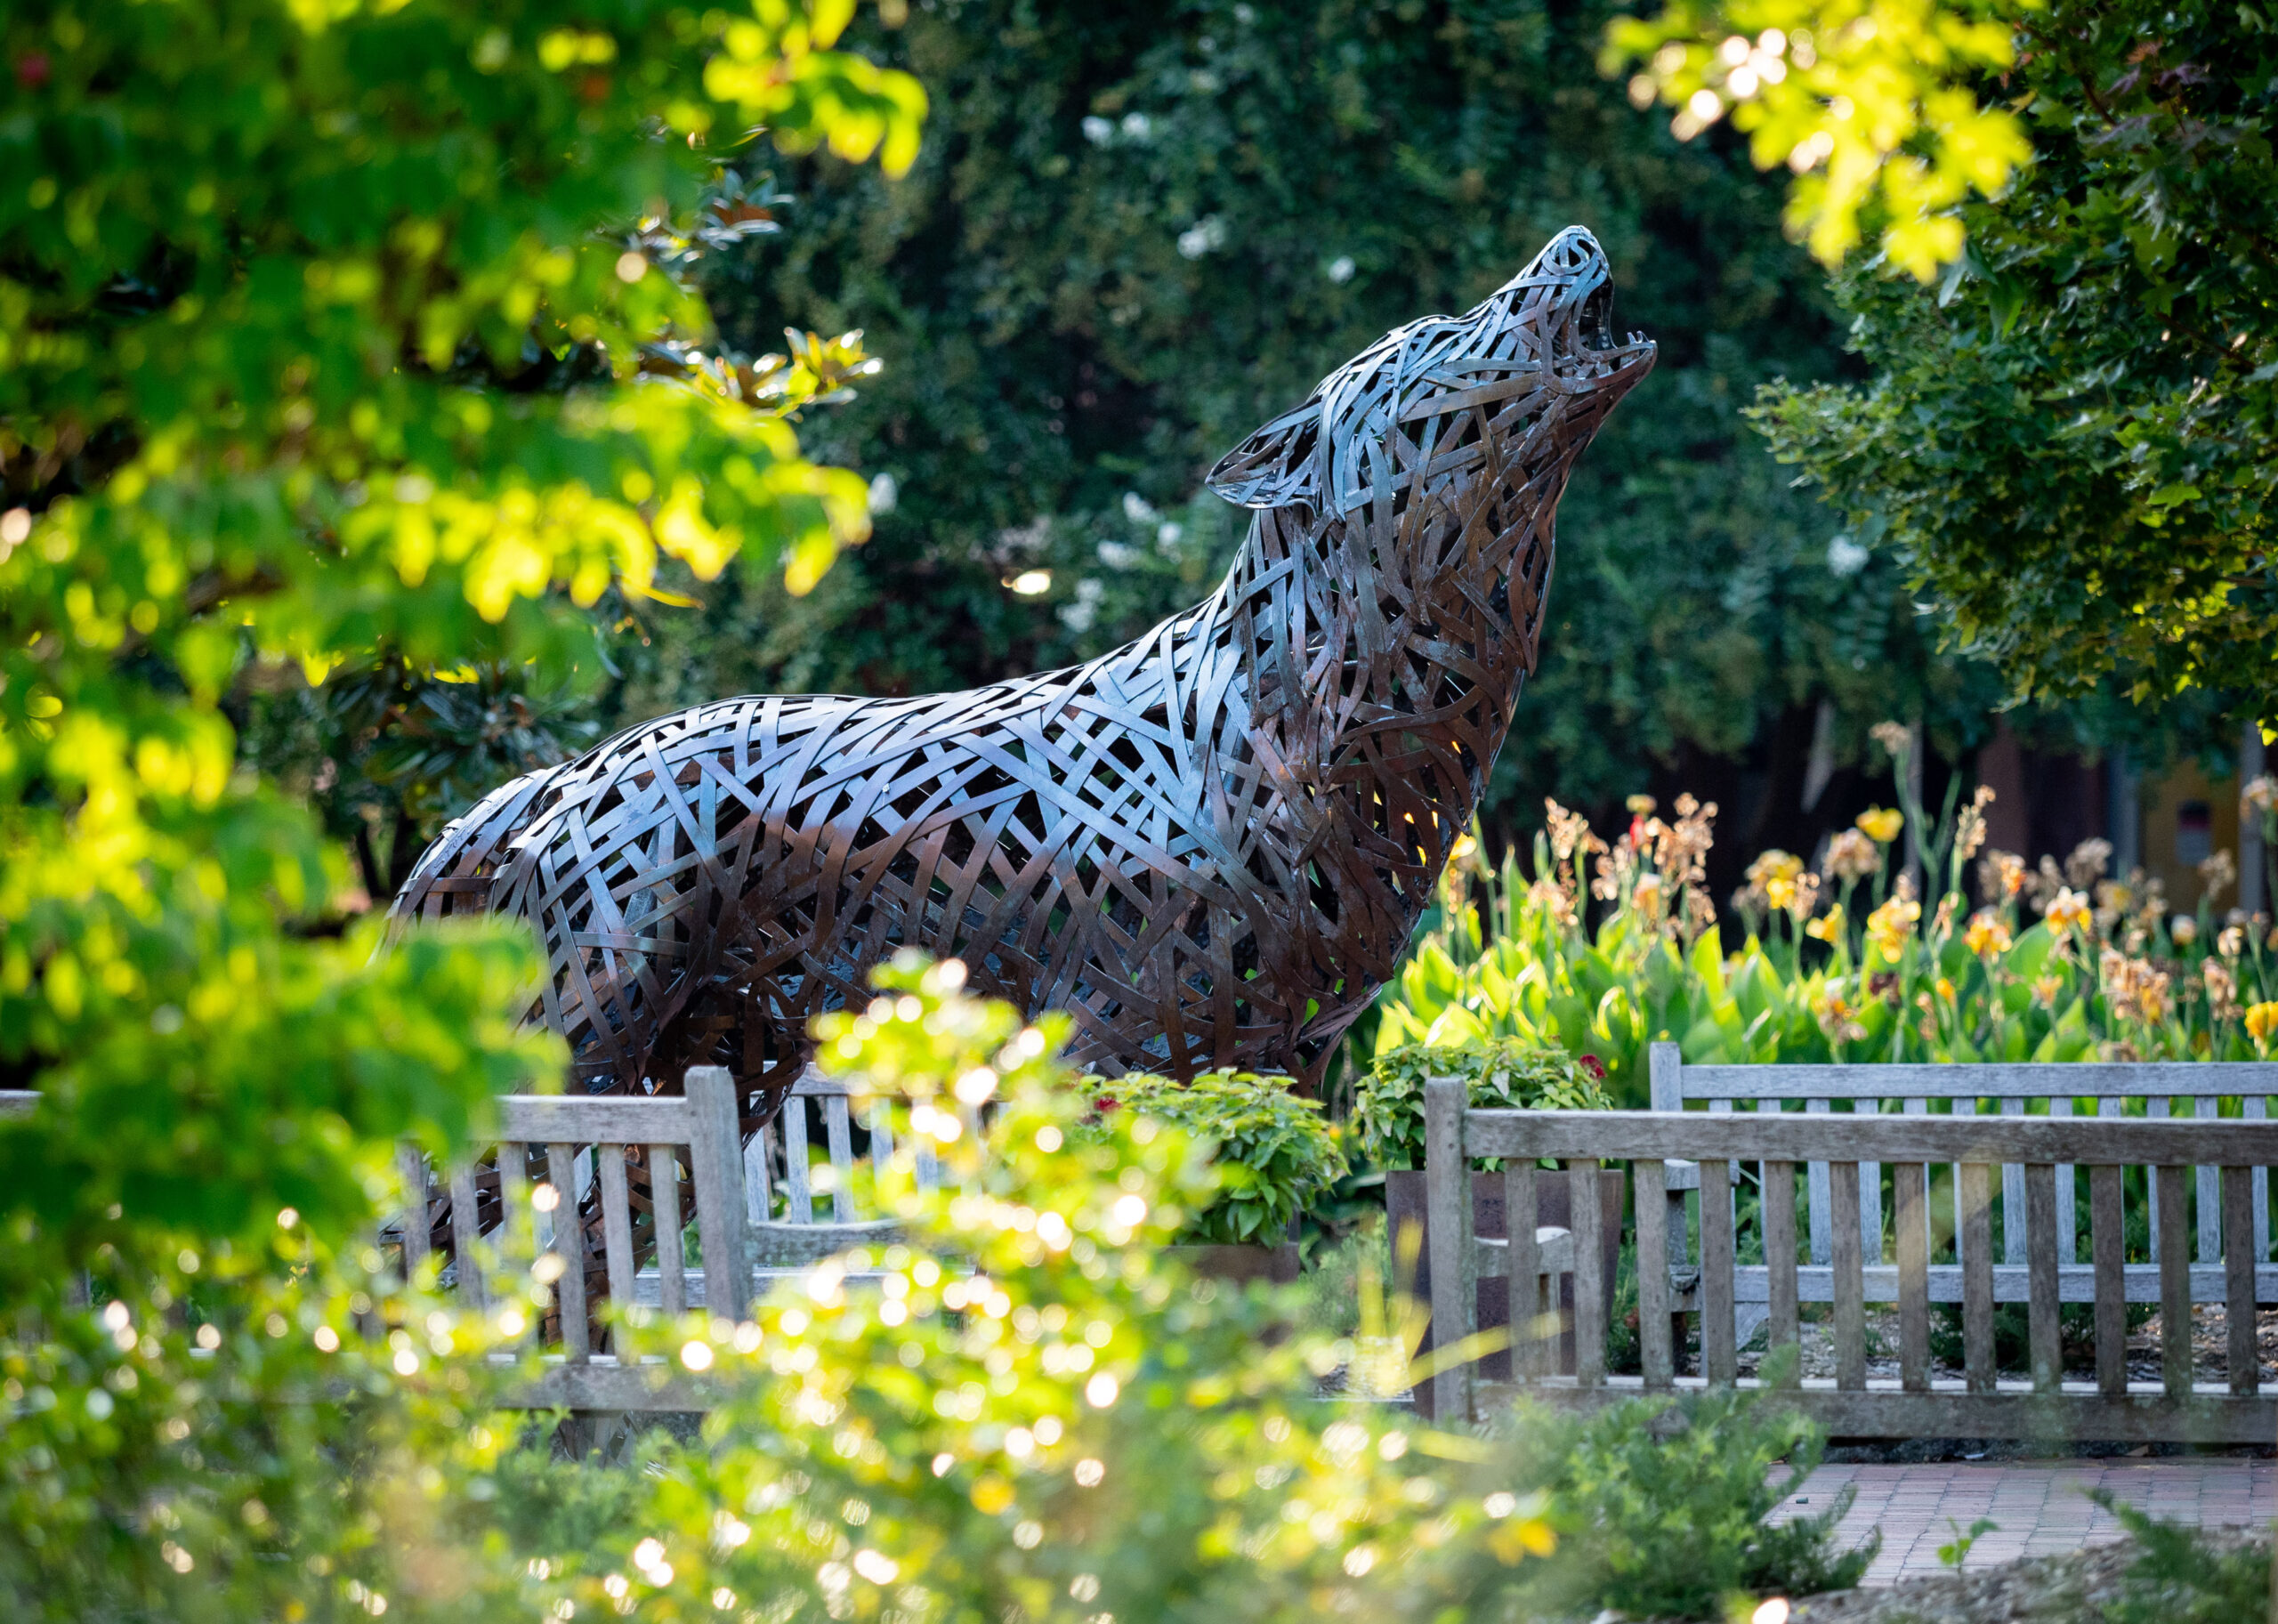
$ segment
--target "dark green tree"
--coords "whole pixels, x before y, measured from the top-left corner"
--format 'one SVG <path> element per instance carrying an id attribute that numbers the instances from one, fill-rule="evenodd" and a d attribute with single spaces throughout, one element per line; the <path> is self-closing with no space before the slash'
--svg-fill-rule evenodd
<path id="1" fill-rule="evenodd" d="M 1837 284 L 1870 383 L 1774 389 L 1760 417 L 1773 443 L 1945 608 L 1954 646 L 1990 656 L 2018 693 L 2062 698 L 2111 682 L 2146 704 L 2198 688 L 2267 724 L 2278 719 L 2278 562 L 2272 556 L 2273 430 L 2278 424 L 2278 174 L 2270 143 L 2278 108 L 2278 34 L 2255 7 L 2129 4 L 2027 12 L 2024 52 L 2006 89 L 2029 123 L 2036 157 L 2008 194 L 1962 210 L 1968 252 L 1930 292 L 1865 264 Z"/>
<path id="2" fill-rule="evenodd" d="M 785 230 L 713 256 L 700 274 L 728 339 L 756 351 L 784 330 L 860 328 L 886 368 L 853 402 L 805 429 L 808 444 L 897 491 L 871 538 L 804 599 L 757 577 L 699 589 L 700 614 L 639 606 L 640 635 L 620 644 L 612 716 L 631 719 L 723 693 L 758 690 L 925 691 L 975 683 L 1096 654 L 1208 592 L 1239 533 L 1238 514 L 1195 491 L 1210 461 L 1345 356 L 1395 323 L 1482 297 L 1567 222 L 1590 224 L 1618 264 L 1620 324 L 1661 341 L 1661 372 L 1618 414 L 1568 496 L 1546 654 L 1497 780 L 1503 816 L 1532 820 L 1544 793 L 1602 803 L 1670 774 L 1765 748 L 1778 723 L 1832 701 L 1844 752 L 1863 757 L 1864 729 L 1887 715 L 1928 715 L 1950 751 L 1968 745 L 1996 691 L 1984 676 L 1942 661 L 1890 556 L 1830 544 L 1837 521 L 1789 486 L 1741 418 L 1760 384 L 1833 376 L 1841 359 L 1820 271 L 1781 234 L 1779 196 L 1725 128 L 1684 144 L 1595 67 L 1608 8 L 1500 0 L 1376 7 L 1319 0 L 1040 9 L 1001 0 L 943 0 L 867 44 L 920 77 L 936 109 L 926 149 L 908 177 L 889 183 L 825 158 L 783 171 Z"/>

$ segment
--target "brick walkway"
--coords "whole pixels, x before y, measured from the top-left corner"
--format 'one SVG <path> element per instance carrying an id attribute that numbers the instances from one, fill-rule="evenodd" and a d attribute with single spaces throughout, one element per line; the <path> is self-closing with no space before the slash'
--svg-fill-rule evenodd
<path id="1" fill-rule="evenodd" d="M 2157 1516 L 2208 1527 L 2267 1523 L 2278 1510 L 2278 1461 L 2250 1458 L 2117 1458 L 2038 1463 L 1824 1466 L 1773 1514 L 1773 1522 L 1824 1508 L 1846 1484 L 1856 1486 L 1857 1498 L 1836 1531 L 1846 1547 L 1856 1546 L 1879 1527 L 1884 1543 L 1863 1582 L 1871 1587 L 1944 1571 L 1935 1552 L 1954 1538 L 1949 1518 L 1965 1531 L 1981 1516 L 1999 1525 L 1972 1545 L 1964 1565 L 1970 1571 L 2028 1556 L 2065 1552 L 2120 1539 L 2125 1533 L 2114 1515 L 2086 1497 L 2097 1487 Z"/>

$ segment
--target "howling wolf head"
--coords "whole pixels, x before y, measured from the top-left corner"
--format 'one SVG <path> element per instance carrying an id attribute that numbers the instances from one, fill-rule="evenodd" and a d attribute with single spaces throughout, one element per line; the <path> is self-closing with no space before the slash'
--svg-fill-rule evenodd
<path id="1" fill-rule="evenodd" d="M 1526 269 L 1465 316 L 1426 318 L 1394 330 L 1322 380 L 1304 403 L 1259 429 L 1213 468 L 1207 483 L 1227 500 L 1255 509 L 1301 504 L 1324 514 L 1345 515 L 1409 481 L 1393 440 L 1430 445 L 1436 460 L 1459 450 L 1478 421 L 1506 442 L 1522 435 L 1555 460 L 1555 471 L 1517 448 L 1531 483 L 1552 472 L 1554 489 L 1614 405 L 1652 369 L 1657 348 L 1637 335 L 1615 342 L 1608 262 L 1592 233 L 1574 226 L 1560 233 Z M 1514 400 L 1532 407 L 1515 419 L 1500 408 Z"/>

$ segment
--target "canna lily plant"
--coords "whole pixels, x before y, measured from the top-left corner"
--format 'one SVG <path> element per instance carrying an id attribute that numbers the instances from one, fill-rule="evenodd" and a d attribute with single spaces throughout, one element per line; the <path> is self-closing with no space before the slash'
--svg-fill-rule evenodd
<path id="1" fill-rule="evenodd" d="M 2235 876 L 2226 852 L 2205 865 L 2209 897 L 2193 915 L 2169 914 L 2157 880 L 2109 877 L 2110 844 L 2089 840 L 2061 865 L 1984 849 L 1986 788 L 1931 823 L 1919 805 L 1870 810 L 1826 844 L 1814 863 L 1781 851 L 1759 854 L 1731 903 L 1742 939 L 1730 952 L 1703 877 L 1717 807 L 1681 796 L 1665 821 L 1649 796 L 1632 799 L 1630 824 L 1610 844 L 1555 802 L 1526 874 L 1515 851 L 1495 868 L 1461 844 L 1444 881 L 1438 919 L 1381 999 L 1377 1054 L 1414 1043 L 1451 1048 L 1507 1038 L 1595 1058 L 1616 1103 L 1644 1103 L 1646 1046 L 1673 1039 L 1692 1062 L 2072 1061 L 2103 1059 L 2249 1059 L 2278 1056 L 2278 941 L 2266 917 L 2216 917 L 2217 897 Z M 1913 877 L 1918 865 L 1938 893 L 1928 902 Z M 1903 757 L 1893 749 L 1903 803 Z"/>

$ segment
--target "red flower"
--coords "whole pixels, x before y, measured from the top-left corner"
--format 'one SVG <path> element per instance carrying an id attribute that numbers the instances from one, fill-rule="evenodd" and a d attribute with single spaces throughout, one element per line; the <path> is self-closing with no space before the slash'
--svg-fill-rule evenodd
<path id="1" fill-rule="evenodd" d="M 1102 1095 L 1094 1102 L 1094 1111 L 1103 1114 L 1119 1109 L 1119 1102 L 1112 1096 Z"/>
<path id="2" fill-rule="evenodd" d="M 1579 1058 L 1578 1063 L 1586 1073 L 1596 1081 L 1603 1081 L 1606 1074 L 1604 1066 L 1596 1055 L 1586 1054 Z"/>
<path id="3" fill-rule="evenodd" d="M 20 85 L 27 89 L 36 89 L 44 84 L 50 77 L 51 66 L 49 58 L 44 53 L 35 52 L 20 57 L 15 65 L 15 73 Z"/>

